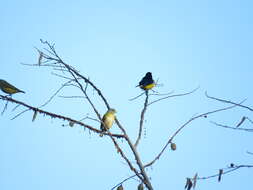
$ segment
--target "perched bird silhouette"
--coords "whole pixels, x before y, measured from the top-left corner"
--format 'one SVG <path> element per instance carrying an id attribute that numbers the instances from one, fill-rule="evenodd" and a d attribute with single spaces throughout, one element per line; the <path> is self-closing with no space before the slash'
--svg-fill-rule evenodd
<path id="1" fill-rule="evenodd" d="M 144 76 L 136 87 L 139 87 L 144 90 L 148 90 L 152 89 L 155 85 L 155 82 L 152 77 L 152 73 L 151 72 L 147 72 L 145 76 Z"/>
<path id="2" fill-rule="evenodd" d="M 17 93 L 25 93 L 25 92 L 17 88 L 6 81 L 1 79 L 0 80 L 0 89 L 7 94 L 11 95 Z"/>
<path id="3" fill-rule="evenodd" d="M 116 116 L 115 117 L 116 110 L 114 109 L 109 109 L 104 115 L 102 119 L 102 122 L 100 128 L 102 131 L 106 131 L 110 129 L 112 126 L 115 120 Z M 102 137 L 103 135 L 101 132 L 100 136 Z"/>

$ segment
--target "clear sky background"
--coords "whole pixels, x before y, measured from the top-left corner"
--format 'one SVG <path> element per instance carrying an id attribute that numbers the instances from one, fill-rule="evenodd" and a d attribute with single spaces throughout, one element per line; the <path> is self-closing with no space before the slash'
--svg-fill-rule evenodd
<path id="1" fill-rule="evenodd" d="M 135 87 L 146 72 L 151 71 L 163 86 L 155 88 L 162 94 L 173 90 L 177 93 L 187 92 L 199 86 L 199 90 L 192 95 L 165 100 L 149 107 L 146 115 L 145 126 L 146 133 L 138 148 L 144 163 L 150 161 L 161 149 L 170 135 L 193 115 L 223 107 L 227 105 L 207 99 L 204 94 L 205 90 L 211 95 L 236 101 L 240 101 L 247 98 L 245 105 L 253 107 L 252 84 L 253 59 L 252 48 L 253 40 L 252 15 L 253 1 L 246 0 L 144 1 L 116 1 L 112 0 L 104 1 L 48 1 L 10 0 L 0 2 L 0 20 L 1 32 L 0 41 L 1 69 L 0 78 L 4 79 L 24 90 L 27 94 L 18 94 L 13 97 L 34 106 L 38 106 L 44 103 L 64 81 L 52 75 L 50 69 L 24 66 L 19 63 L 36 64 L 38 55 L 34 47 L 42 47 L 39 38 L 55 43 L 58 52 L 65 62 L 72 65 L 84 75 L 92 80 L 103 92 L 112 107 L 117 109 L 119 119 L 134 140 L 137 134 L 140 113 L 144 100 L 144 96 L 130 103 L 128 99 L 139 94 L 141 90 Z M 100 138 L 95 134 L 90 134 L 79 127 L 61 127 L 66 123 L 39 115 L 32 123 L 32 112 L 28 112 L 14 120 L 9 120 L 23 109 L 21 107 L 12 112 L 14 105 L 10 104 L 7 111 L 0 118 L 0 190 L 38 190 L 73 189 L 77 190 L 92 189 L 108 190 L 122 180 L 132 175 L 127 166 L 116 152 L 109 138 Z M 192 177 L 197 171 L 200 177 L 217 173 L 219 168 L 225 167 L 232 162 L 236 164 L 252 164 L 253 157 L 245 152 L 252 151 L 252 133 L 230 130 L 214 126 L 208 121 L 214 121 L 233 126 L 237 124 L 243 115 L 253 119 L 253 113 L 237 108 L 232 110 L 217 114 L 194 122 L 187 127 L 175 139 L 178 149 L 173 152 L 168 149 L 158 162 L 147 171 L 156 190 L 183 189 L 186 177 Z M 251 190 L 253 169 L 242 169 L 224 177 L 219 184 L 216 179 L 198 182 L 196 189 L 234 190 L 238 189 Z M 68 100 L 57 97 L 43 109 L 79 119 L 87 116 L 96 117 L 87 102 L 78 99 Z M 125 189 L 136 189 L 138 182 L 130 179 L 125 185 Z M 60 95 L 79 95 L 75 90 L 66 88 Z M 98 101 L 99 110 L 102 115 L 107 109 Z M 245 123 L 244 127 L 252 127 L 251 123 Z M 1 110 L 5 103 L 0 102 Z M 118 131 L 115 126 L 111 132 Z"/>

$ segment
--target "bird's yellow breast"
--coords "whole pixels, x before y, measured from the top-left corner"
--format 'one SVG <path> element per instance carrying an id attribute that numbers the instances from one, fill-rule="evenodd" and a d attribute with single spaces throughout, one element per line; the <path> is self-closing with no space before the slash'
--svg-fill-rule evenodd
<path id="1" fill-rule="evenodd" d="M 142 89 L 147 90 L 148 90 L 152 89 L 155 85 L 155 83 L 151 83 L 153 84 L 149 84 L 145 86 L 142 86 Z"/>
<path id="2" fill-rule="evenodd" d="M 16 89 L 12 88 L 5 87 L 4 86 L 3 91 L 8 94 L 13 94 L 18 92 Z"/>
<path id="3" fill-rule="evenodd" d="M 103 122 L 105 126 L 105 127 L 107 130 L 111 128 L 115 119 L 115 115 L 112 113 L 108 113 L 106 114 L 105 114 L 103 118 Z"/>

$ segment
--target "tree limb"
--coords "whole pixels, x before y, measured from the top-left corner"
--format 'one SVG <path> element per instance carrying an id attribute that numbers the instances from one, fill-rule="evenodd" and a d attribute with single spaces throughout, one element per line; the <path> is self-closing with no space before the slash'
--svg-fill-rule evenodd
<path id="1" fill-rule="evenodd" d="M 230 129 L 237 130 L 245 131 L 249 132 L 253 132 L 253 129 L 245 128 L 231 127 L 226 125 L 220 124 L 216 122 L 210 121 L 211 123 L 217 126 Z"/>
<path id="2" fill-rule="evenodd" d="M 183 96 L 188 95 L 193 93 L 200 88 L 198 87 L 189 92 L 180 94 L 171 95 L 164 97 L 160 98 L 149 103 L 148 103 L 147 107 L 148 106 L 152 104 L 160 101 L 166 99 L 174 97 Z"/>
<path id="3" fill-rule="evenodd" d="M 81 122 L 65 116 L 53 113 L 46 111 L 43 110 L 29 105 L 25 103 L 14 99 L 10 97 L 0 95 L 0 99 L 5 100 L 9 102 L 10 102 L 21 105 L 22 106 L 28 108 L 28 110 L 31 110 L 35 112 L 35 111 L 41 114 L 43 114 L 52 118 L 57 118 L 63 120 L 65 120 L 69 122 L 72 122 L 79 125 L 84 127 L 94 132 L 99 134 L 103 132 L 102 131 L 95 128 L 89 125 L 85 124 Z M 118 134 L 113 134 L 111 135 L 117 138 L 124 138 L 124 135 Z M 106 134 L 104 135 L 108 135 L 110 134 Z"/>
<path id="4" fill-rule="evenodd" d="M 236 105 L 236 106 L 241 107 L 247 109 L 251 111 L 253 111 L 253 108 L 246 106 L 245 106 L 241 104 L 240 104 L 227 100 L 214 97 L 208 95 L 206 91 L 205 93 L 206 97 L 211 99 L 225 103 Z"/>
<path id="5" fill-rule="evenodd" d="M 143 125 L 145 112 L 146 112 L 148 103 L 148 99 L 149 95 L 148 96 L 148 91 L 145 91 L 146 96 L 143 109 L 142 108 L 141 114 L 139 127 L 139 131 L 137 139 L 134 145 L 136 146 L 134 147 L 137 147 L 141 138 Z"/>
<path id="6" fill-rule="evenodd" d="M 232 172 L 239 169 L 244 168 L 252 168 L 253 166 L 253 165 L 237 165 L 239 166 L 233 165 L 235 166 L 231 167 L 222 168 L 223 172 L 222 175 L 224 175 Z M 217 174 L 212 175 L 204 177 L 198 177 L 197 180 L 206 180 L 211 178 L 215 178 L 219 176 L 218 172 Z"/>
<path id="7" fill-rule="evenodd" d="M 176 131 L 169 139 L 165 145 L 155 158 L 144 166 L 144 167 L 148 167 L 152 165 L 161 157 L 163 153 L 166 149 L 169 144 L 173 142 L 172 141 L 176 135 L 189 124 L 195 120 L 200 118 L 205 117 L 208 115 L 223 111 L 231 109 L 237 106 L 238 105 L 235 105 L 227 107 L 219 109 L 218 109 L 204 113 L 198 115 L 194 117 L 193 117 L 186 122 L 180 127 Z"/>

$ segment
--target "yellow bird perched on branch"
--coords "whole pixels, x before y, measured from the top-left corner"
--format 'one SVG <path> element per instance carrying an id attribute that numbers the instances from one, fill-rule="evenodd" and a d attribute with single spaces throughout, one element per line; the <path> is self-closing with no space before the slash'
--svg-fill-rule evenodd
<path id="1" fill-rule="evenodd" d="M 1 79 L 0 80 L 0 89 L 7 94 L 11 95 L 17 93 L 25 93 L 25 92 L 17 88 L 6 81 Z"/>
<path id="2" fill-rule="evenodd" d="M 139 87 L 144 90 L 148 90 L 152 89 L 155 85 L 155 82 L 152 77 L 152 73 L 151 72 L 147 72 L 145 76 L 144 76 L 136 87 Z"/>
<path id="3" fill-rule="evenodd" d="M 104 115 L 102 119 L 102 124 L 101 122 L 100 128 L 103 132 L 109 130 L 112 126 L 115 120 L 116 116 L 115 113 L 116 115 L 116 110 L 114 109 L 109 109 Z M 102 137 L 103 135 L 101 132 L 100 136 Z"/>

